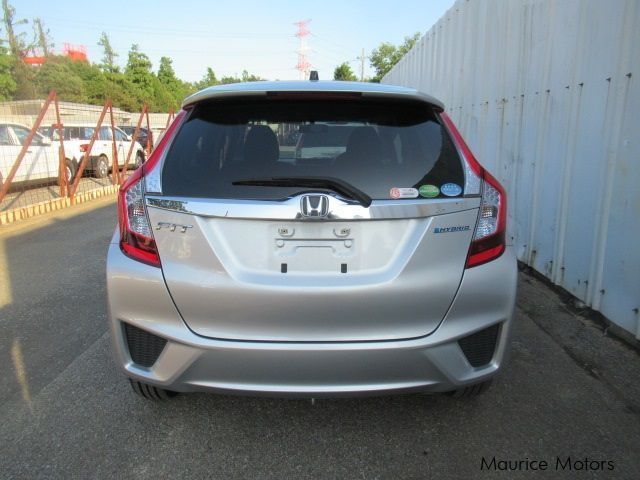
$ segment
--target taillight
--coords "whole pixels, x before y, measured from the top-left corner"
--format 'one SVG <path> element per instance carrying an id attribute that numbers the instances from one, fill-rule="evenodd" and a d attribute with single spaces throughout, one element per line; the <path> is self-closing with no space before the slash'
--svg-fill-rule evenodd
<path id="1" fill-rule="evenodd" d="M 79 148 L 82 153 L 87 152 L 88 148 L 89 148 L 89 144 L 80 144 Z"/>
<path id="2" fill-rule="evenodd" d="M 506 233 L 506 192 L 499 182 L 479 164 L 453 123 L 446 113 L 441 113 L 441 117 L 454 139 L 465 162 L 466 186 L 471 185 L 475 191 L 477 185 L 481 194 L 481 204 L 477 222 L 467 258 L 465 268 L 471 268 L 489 262 L 499 257 L 505 251 Z M 468 188 L 465 188 L 465 193 L 468 194 Z"/>
<path id="3" fill-rule="evenodd" d="M 120 237 L 120 246 L 123 253 L 134 259 L 153 266 L 160 267 L 160 260 L 144 202 L 143 188 L 144 184 L 142 170 L 138 168 L 122 186 L 119 193 L 118 202 Z"/>
<path id="4" fill-rule="evenodd" d="M 174 133 L 185 117 L 186 110 L 182 110 L 175 118 L 156 148 L 142 168 L 137 169 L 133 173 L 121 187 L 119 191 L 118 206 L 120 237 L 120 247 L 123 253 L 133 259 L 153 266 L 160 267 L 161 263 L 151 226 L 147 213 L 144 199 L 145 175 L 149 175 L 158 164 Z"/>

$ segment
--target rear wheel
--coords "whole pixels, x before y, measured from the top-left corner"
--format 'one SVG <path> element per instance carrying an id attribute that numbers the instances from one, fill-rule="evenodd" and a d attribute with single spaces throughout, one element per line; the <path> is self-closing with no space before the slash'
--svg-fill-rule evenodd
<path id="1" fill-rule="evenodd" d="M 464 399 L 477 397 L 487 391 L 490 387 L 492 383 L 492 380 L 487 380 L 489 381 L 482 382 L 449 392 L 448 393 L 451 397 Z"/>
<path id="2" fill-rule="evenodd" d="M 93 173 L 96 178 L 105 178 L 108 176 L 109 168 L 109 163 L 107 157 L 104 155 L 102 155 L 97 159 Z"/>
<path id="3" fill-rule="evenodd" d="M 70 159 L 65 159 L 65 167 L 67 180 L 70 184 L 73 181 L 76 171 L 75 165 L 73 163 Z"/>
<path id="4" fill-rule="evenodd" d="M 151 400 L 157 401 L 162 400 L 167 400 L 177 395 L 177 393 L 172 391 L 167 390 L 145 383 L 129 379 L 131 385 L 134 392 L 139 395 L 146 399 Z"/>

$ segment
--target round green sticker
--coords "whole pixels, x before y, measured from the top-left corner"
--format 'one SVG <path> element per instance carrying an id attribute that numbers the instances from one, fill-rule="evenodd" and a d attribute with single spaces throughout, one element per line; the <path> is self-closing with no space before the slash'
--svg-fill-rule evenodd
<path id="1" fill-rule="evenodd" d="M 431 198 L 437 197 L 440 193 L 440 191 L 438 187 L 434 185 L 428 184 L 426 185 L 422 185 L 419 189 L 419 193 L 422 197 Z"/>

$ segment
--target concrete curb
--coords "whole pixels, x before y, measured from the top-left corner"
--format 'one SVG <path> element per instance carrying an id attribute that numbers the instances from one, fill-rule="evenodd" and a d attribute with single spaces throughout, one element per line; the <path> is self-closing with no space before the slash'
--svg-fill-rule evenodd
<path id="1" fill-rule="evenodd" d="M 116 195 L 120 185 L 109 185 L 104 187 L 94 189 L 78 193 L 72 198 L 64 197 L 41 202 L 23 207 L 0 212 L 0 225 L 6 225 L 54 211 L 63 209 L 74 205 L 109 196 Z"/>

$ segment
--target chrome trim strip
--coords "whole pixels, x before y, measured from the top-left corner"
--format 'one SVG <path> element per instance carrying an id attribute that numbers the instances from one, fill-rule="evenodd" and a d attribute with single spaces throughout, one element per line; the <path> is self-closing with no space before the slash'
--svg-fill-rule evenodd
<path id="1" fill-rule="evenodd" d="M 319 192 L 329 197 L 329 215 L 323 218 L 302 217 L 300 210 L 300 194 L 283 201 L 274 201 L 172 197 L 147 195 L 145 204 L 149 207 L 212 218 L 256 219 L 320 221 L 402 219 L 428 217 L 478 208 L 480 204 L 480 196 L 421 200 L 374 200 L 370 207 L 366 208 L 352 201 L 346 201 L 325 192 Z M 311 192 L 304 192 L 305 196 Z"/>

